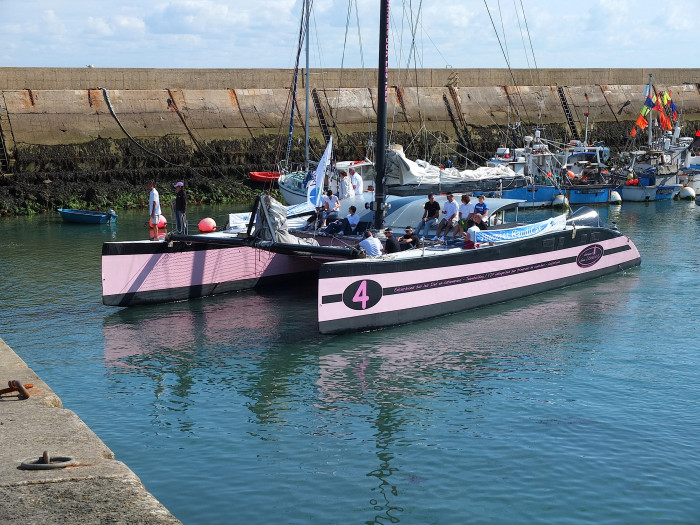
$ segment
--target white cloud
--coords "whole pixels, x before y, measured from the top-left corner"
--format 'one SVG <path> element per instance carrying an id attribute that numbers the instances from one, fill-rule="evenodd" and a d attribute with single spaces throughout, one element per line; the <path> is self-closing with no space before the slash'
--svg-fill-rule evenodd
<path id="1" fill-rule="evenodd" d="M 405 67 L 418 5 L 422 9 L 414 38 L 418 67 L 506 67 L 497 33 L 513 67 L 534 66 L 532 51 L 539 67 L 692 67 L 696 25 L 700 17 L 700 0 L 678 0 L 663 5 L 653 0 L 592 0 L 577 3 L 558 0 L 486 0 L 496 31 L 484 3 L 461 0 L 392 0 L 392 67 Z M 152 3 L 141 0 L 122 0 L 106 9 L 104 4 L 95 0 L 72 2 L 49 0 L 4 0 L 0 22 L 0 48 L 4 49 L 3 66 L 70 66 L 90 63 L 115 67 L 291 67 L 294 58 L 302 0 L 162 0 Z M 314 0 L 311 34 L 314 66 L 339 67 L 345 50 L 344 67 L 360 67 L 376 68 L 379 7 L 377 0 L 355 0 L 348 15 L 348 0 Z M 524 6 L 527 22 L 514 10 Z M 344 49 L 347 21 L 347 45 Z"/>

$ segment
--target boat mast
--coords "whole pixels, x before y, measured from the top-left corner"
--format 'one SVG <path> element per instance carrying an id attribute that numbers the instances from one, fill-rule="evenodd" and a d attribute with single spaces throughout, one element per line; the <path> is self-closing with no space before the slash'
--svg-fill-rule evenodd
<path id="1" fill-rule="evenodd" d="M 651 149 L 652 141 L 653 116 L 653 110 L 652 108 L 649 115 L 648 128 L 648 148 Z M 653 90 L 652 74 L 650 72 L 649 76 L 648 93 L 648 97 L 652 100 Z"/>
<path id="2" fill-rule="evenodd" d="M 309 29 L 310 7 L 310 0 L 305 0 L 306 9 L 305 46 L 306 46 L 305 53 L 306 66 L 305 67 L 305 116 L 305 160 L 304 169 L 307 173 L 309 169 Z"/>
<path id="3" fill-rule="evenodd" d="M 386 133 L 388 92 L 387 90 L 389 50 L 388 34 L 389 18 L 389 0 L 381 0 L 380 5 L 380 24 L 378 78 L 377 109 L 377 143 L 375 169 L 375 191 L 374 214 L 374 225 L 376 229 L 381 229 L 383 225 L 384 193 L 385 164 L 386 154 Z"/>

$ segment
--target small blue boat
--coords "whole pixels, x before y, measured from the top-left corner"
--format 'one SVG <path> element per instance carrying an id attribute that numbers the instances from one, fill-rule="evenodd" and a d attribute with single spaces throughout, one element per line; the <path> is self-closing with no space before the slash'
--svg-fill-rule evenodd
<path id="1" fill-rule="evenodd" d="M 111 208 L 108 212 L 84 210 L 64 209 L 58 209 L 59 214 L 65 222 L 89 224 L 104 224 L 116 222 L 117 215 Z"/>

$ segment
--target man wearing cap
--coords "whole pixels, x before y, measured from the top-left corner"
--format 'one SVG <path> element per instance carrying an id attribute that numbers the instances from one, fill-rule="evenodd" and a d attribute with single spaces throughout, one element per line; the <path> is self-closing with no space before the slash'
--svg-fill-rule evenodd
<path id="1" fill-rule="evenodd" d="M 418 237 L 413 231 L 412 226 L 407 226 L 405 229 L 405 234 L 398 239 L 399 244 L 402 251 L 413 248 L 417 247 L 419 242 Z"/>
<path id="2" fill-rule="evenodd" d="M 184 182 L 180 181 L 173 186 L 177 191 L 175 202 L 175 210 L 177 230 L 179 234 L 188 235 L 188 227 L 186 217 L 187 198 L 185 189 L 184 188 Z"/>
<path id="3" fill-rule="evenodd" d="M 381 255 L 381 251 L 382 247 L 381 242 L 374 236 L 370 230 L 366 230 L 364 234 L 364 238 L 359 244 L 360 248 L 363 248 L 368 256 L 377 256 Z"/>
<path id="4" fill-rule="evenodd" d="M 392 227 L 387 227 L 384 232 L 386 239 L 385 243 L 384 252 L 387 253 L 395 253 L 401 251 L 400 245 L 396 237 L 394 237 Z"/>

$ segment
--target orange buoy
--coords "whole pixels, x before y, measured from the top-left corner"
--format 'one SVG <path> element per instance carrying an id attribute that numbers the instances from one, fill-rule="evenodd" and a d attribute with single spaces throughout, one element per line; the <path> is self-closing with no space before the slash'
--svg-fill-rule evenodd
<path id="1" fill-rule="evenodd" d="M 158 228 L 162 228 L 166 226 L 167 224 L 167 220 L 165 216 L 161 215 L 159 217 L 158 225 L 157 223 Z M 154 227 L 153 223 L 151 219 L 149 219 L 149 225 L 152 229 Z"/>
<path id="2" fill-rule="evenodd" d="M 216 225 L 215 221 L 211 218 L 204 218 L 198 224 L 199 231 L 204 233 L 216 231 Z"/>

